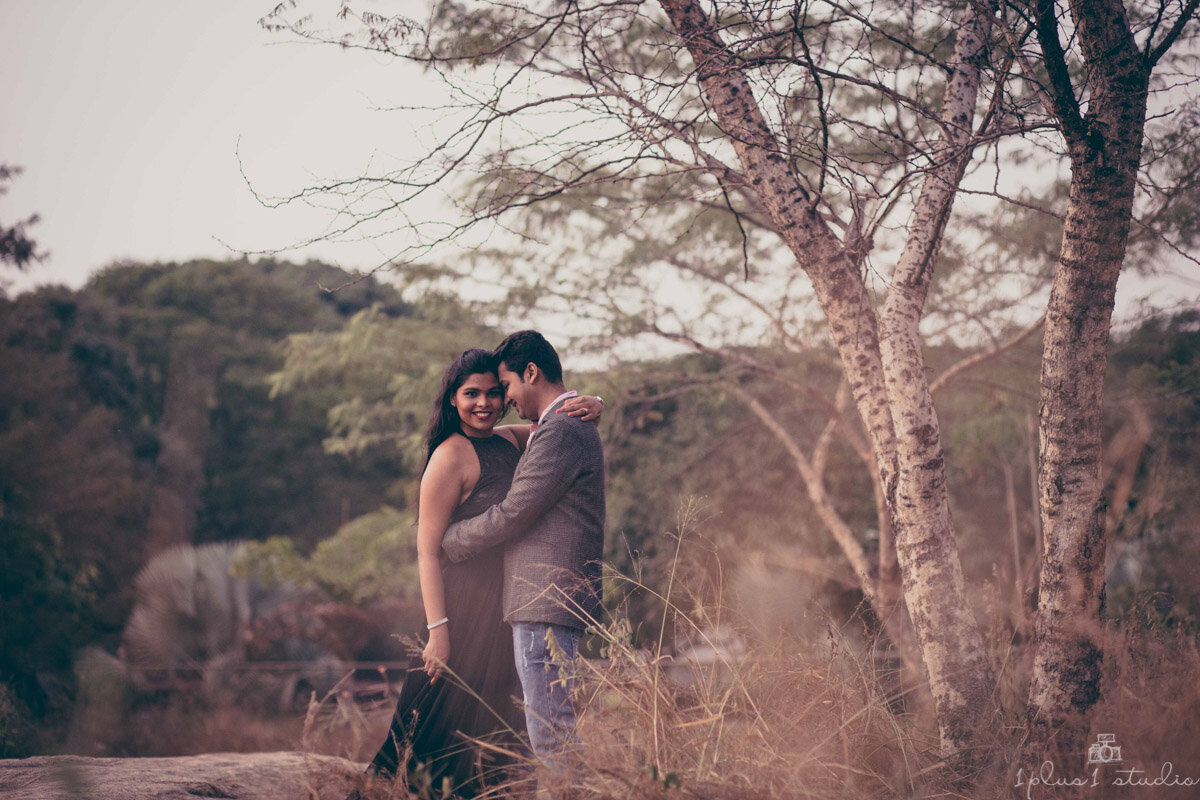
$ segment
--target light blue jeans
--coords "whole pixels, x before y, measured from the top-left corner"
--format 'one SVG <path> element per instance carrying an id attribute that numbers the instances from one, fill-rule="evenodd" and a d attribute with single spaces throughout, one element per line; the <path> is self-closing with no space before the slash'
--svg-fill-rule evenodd
<path id="1" fill-rule="evenodd" d="M 547 623 L 513 622 L 512 626 L 516 664 L 522 687 L 528 732 L 534 754 L 545 762 L 554 761 L 551 757 L 577 744 L 576 715 L 571 696 L 574 681 L 573 662 L 577 654 L 581 631 L 575 628 Z M 556 643 L 553 650 L 548 640 L 551 635 Z"/>

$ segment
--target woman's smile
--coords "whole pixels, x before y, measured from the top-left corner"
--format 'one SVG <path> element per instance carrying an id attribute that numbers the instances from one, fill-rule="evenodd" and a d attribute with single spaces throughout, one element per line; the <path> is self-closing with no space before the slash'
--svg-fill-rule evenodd
<path id="1" fill-rule="evenodd" d="M 504 404 L 503 390 L 492 373 L 471 374 L 454 394 L 451 403 L 458 411 L 462 432 L 468 436 L 483 437 L 491 435 L 493 427 L 500 417 Z"/>

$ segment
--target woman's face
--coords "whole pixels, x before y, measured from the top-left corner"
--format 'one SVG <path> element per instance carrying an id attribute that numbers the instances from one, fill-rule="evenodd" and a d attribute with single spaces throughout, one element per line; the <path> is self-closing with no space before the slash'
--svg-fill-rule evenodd
<path id="1" fill-rule="evenodd" d="M 481 437 L 491 436 L 493 428 L 499 420 L 504 406 L 504 393 L 494 374 L 489 372 L 472 374 L 467 377 L 451 399 L 451 404 L 457 411 L 461 424 L 462 431 L 466 436 Z"/>

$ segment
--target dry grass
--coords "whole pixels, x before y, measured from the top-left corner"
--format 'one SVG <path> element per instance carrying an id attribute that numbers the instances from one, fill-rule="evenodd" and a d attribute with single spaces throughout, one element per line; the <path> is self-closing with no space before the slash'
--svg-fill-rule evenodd
<path id="1" fill-rule="evenodd" d="M 1134 630 L 1111 629 L 1107 637 L 1102 696 L 1093 716 L 1092 731 L 1114 733 L 1122 747 L 1125 763 L 1149 766 L 1157 773 L 1160 764 L 1168 760 L 1181 772 L 1200 778 L 1200 651 L 1195 634 L 1182 630 L 1171 631 L 1151 628 Z"/>
<path id="2" fill-rule="evenodd" d="M 999 734 L 980 760 L 988 768 L 974 781 L 965 781 L 938 758 L 936 728 L 927 716 L 904 711 L 882 687 L 893 683 L 868 660 L 847 647 L 807 654 L 792 646 L 753 647 L 744 656 L 719 658 L 714 666 L 696 667 L 689 683 L 666 677 L 672 661 L 664 650 L 631 646 L 628 621 L 619 620 L 602 630 L 606 659 L 580 660 L 578 696 L 582 745 L 576 773 L 580 798 L 701 798 L 705 800 L 747 800 L 1010 797 L 1019 756 L 1024 658 L 1012 643 L 993 642 L 1004 711 L 992 726 Z M 235 708 L 212 709 L 180 698 L 127 711 L 98 754 L 152 756 L 209 752 L 297 750 L 367 762 L 385 736 L 395 700 L 356 705 L 335 691 L 313 700 L 306 715 L 268 718 Z M 1112 733 L 1123 749 L 1124 762 L 1157 776 L 1163 762 L 1172 762 L 1176 774 L 1200 777 L 1200 657 L 1194 637 L 1162 630 L 1120 630 L 1109 629 L 1102 700 L 1096 710 L 1092 733 Z M 363 782 L 358 783 L 368 800 L 413 798 L 402 782 Z M 1089 788 L 1086 797 L 1157 797 L 1153 788 Z M 675 625 L 689 626 L 700 639 L 712 621 L 709 615 L 676 611 Z M 329 766 L 313 760 L 309 777 L 312 786 L 330 785 Z M 1052 790 L 1042 789 L 1033 797 L 1059 797 Z M 1188 789 L 1176 788 L 1172 796 L 1186 797 Z"/>
<path id="3" fill-rule="evenodd" d="M 820 666 L 796 657 L 777 656 L 765 661 L 745 660 L 729 669 L 699 670 L 695 684 L 684 687 L 669 684 L 656 674 L 662 665 L 622 654 L 591 674 L 580 727 L 587 753 L 581 768 L 584 784 L 595 797 L 653 796 L 678 790 L 687 795 L 716 798 L 869 797 L 905 794 L 917 767 L 929 763 L 917 738 L 888 709 L 882 698 L 855 675 L 829 665 Z"/>
<path id="4" fill-rule="evenodd" d="M 1024 787 L 1013 787 L 1018 768 L 1028 773 L 1040 765 L 1020 762 L 1028 668 L 1028 624 L 993 606 L 989 608 L 988 645 L 998 678 L 998 717 L 980 721 L 989 734 L 968 772 L 939 758 L 936 723 L 919 697 L 895 697 L 896 676 L 877 666 L 870 647 L 851 646 L 830 619 L 825 642 L 761 641 L 740 652 L 721 648 L 714 631 L 739 627 L 735 609 L 695 575 L 682 575 L 682 536 L 662 593 L 654 595 L 666 612 L 654 642 L 634 644 L 630 619 L 618 613 L 609 625 L 593 627 L 604 657 L 577 662 L 580 747 L 573 767 L 579 800 L 696 798 L 700 800 L 879 800 L 897 798 L 983 798 L 1027 795 Z M 1163 763 L 1172 762 L 1176 774 L 1200 778 L 1200 655 L 1194 635 L 1145 625 L 1107 628 L 1102 699 L 1094 713 L 1093 733 L 1111 733 L 1123 749 L 1124 762 L 1157 776 Z M 175 703 L 132 711 L 121 723 L 128 731 L 119 749 L 128 755 L 297 749 L 367 762 L 386 735 L 395 699 L 361 706 L 337 690 L 312 701 L 304 718 L 263 719 L 234 709 L 205 710 Z M 670 654 L 670 639 L 712 644 L 713 663 L 684 667 L 685 681 Z M 359 775 L 355 782 L 367 800 L 406 800 L 414 796 L 403 781 L 368 782 Z M 1088 788 L 1087 798 L 1185 796 L 1194 789 L 1117 788 Z M 309 786 L 329 785 L 329 766 L 312 761 Z M 519 796 L 520 785 L 495 787 L 493 796 Z M 1060 797 L 1053 788 L 1040 787 L 1030 797 Z M 612 575 L 642 593 L 654 591 L 630 579 Z"/>

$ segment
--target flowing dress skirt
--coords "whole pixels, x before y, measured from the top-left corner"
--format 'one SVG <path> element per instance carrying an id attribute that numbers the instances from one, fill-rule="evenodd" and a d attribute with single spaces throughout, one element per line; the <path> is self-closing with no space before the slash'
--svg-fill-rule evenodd
<path id="1" fill-rule="evenodd" d="M 503 547 L 498 547 L 461 563 L 448 565 L 444 571 L 446 603 L 451 646 L 447 672 L 433 684 L 420 667 L 411 668 L 404 680 L 388 737 L 372 762 L 370 772 L 395 777 L 403 761 L 411 787 L 440 797 L 445 787 L 458 796 L 472 796 L 484 785 L 502 779 L 509 760 L 504 754 L 519 750 L 518 736 L 525 731 L 525 717 L 513 701 L 521 690 L 514 663 L 511 628 L 501 620 L 503 578 Z"/>

